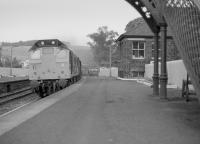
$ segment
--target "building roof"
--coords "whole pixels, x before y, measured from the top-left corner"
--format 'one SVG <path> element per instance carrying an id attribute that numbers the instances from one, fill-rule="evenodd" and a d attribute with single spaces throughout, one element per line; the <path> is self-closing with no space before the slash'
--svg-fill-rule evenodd
<path id="1" fill-rule="evenodd" d="M 154 34 L 153 33 L 147 24 L 144 20 L 143 18 L 138 18 L 128 23 L 125 30 L 126 30 L 126 32 L 119 36 L 117 40 L 115 41 L 120 41 L 125 38 L 153 38 Z M 168 26 L 168 30 L 167 32 L 168 38 L 172 38 L 171 30 L 170 30 Z"/>

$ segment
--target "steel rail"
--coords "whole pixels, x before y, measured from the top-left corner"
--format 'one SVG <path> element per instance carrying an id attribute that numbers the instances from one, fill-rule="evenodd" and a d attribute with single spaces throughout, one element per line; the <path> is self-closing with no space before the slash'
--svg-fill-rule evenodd
<path id="1" fill-rule="evenodd" d="M 25 96 L 29 95 L 33 93 L 33 91 L 31 87 L 25 87 L 27 88 L 22 88 L 22 89 L 7 93 L 1 94 L 0 97 L 0 104 L 7 103 L 5 102 L 11 101 L 15 99 L 21 98 Z"/>

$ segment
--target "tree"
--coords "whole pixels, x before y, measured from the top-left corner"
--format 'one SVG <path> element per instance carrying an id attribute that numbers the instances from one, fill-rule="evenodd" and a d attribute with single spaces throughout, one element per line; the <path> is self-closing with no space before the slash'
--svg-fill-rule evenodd
<path id="1" fill-rule="evenodd" d="M 88 44 L 91 48 L 94 56 L 94 60 L 101 66 L 108 65 L 109 63 L 109 56 L 110 48 L 112 48 L 112 51 L 115 51 L 116 47 L 115 39 L 118 35 L 118 33 L 112 30 L 108 30 L 108 28 L 107 26 L 103 26 L 98 28 L 97 32 L 88 35 L 88 36 L 92 41 L 93 42 L 88 42 Z"/>
<path id="2" fill-rule="evenodd" d="M 20 63 L 19 59 L 18 61 L 16 57 L 14 57 L 12 61 L 13 68 L 21 68 L 22 66 Z"/>
<path id="3" fill-rule="evenodd" d="M 15 68 L 21 68 L 22 66 L 20 63 L 20 62 L 15 56 L 12 60 L 12 67 Z M 5 67 L 10 67 L 11 65 L 11 61 L 10 57 L 6 56 L 5 59 L 5 61 L 3 65 Z"/>
<path id="4" fill-rule="evenodd" d="M 7 56 L 6 55 L 4 63 L 4 67 L 10 67 L 11 63 L 11 61 L 9 57 Z"/>
<path id="5" fill-rule="evenodd" d="M 149 30 L 148 31 L 150 30 L 148 26 L 142 17 L 138 17 L 140 18 L 137 18 L 133 20 L 132 20 L 126 25 L 125 30 L 126 32 L 130 32 L 136 29 L 137 29 L 142 26 L 143 29 L 144 27 L 145 31 Z"/>

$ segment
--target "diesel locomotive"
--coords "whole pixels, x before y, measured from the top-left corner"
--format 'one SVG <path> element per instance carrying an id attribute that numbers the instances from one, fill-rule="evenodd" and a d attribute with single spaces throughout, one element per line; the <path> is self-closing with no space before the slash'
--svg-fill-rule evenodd
<path id="1" fill-rule="evenodd" d="M 67 45 L 57 39 L 48 39 L 46 40 L 40 40 L 36 41 L 34 45 L 30 48 L 29 53 L 30 53 L 29 58 L 29 64 L 30 62 L 29 71 L 29 78 L 31 82 L 31 85 L 36 92 L 41 96 L 39 97 L 44 97 L 54 92 L 64 88 L 76 82 L 81 79 L 81 62 L 79 58 L 69 49 Z"/>

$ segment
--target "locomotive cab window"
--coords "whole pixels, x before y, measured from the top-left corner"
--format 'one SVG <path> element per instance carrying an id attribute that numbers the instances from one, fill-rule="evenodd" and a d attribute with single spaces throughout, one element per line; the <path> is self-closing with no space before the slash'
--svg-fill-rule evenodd
<path id="1" fill-rule="evenodd" d="M 61 59 L 66 58 L 67 55 L 65 50 L 59 50 L 58 52 L 57 50 L 56 57 L 56 58 Z"/>
<path id="2" fill-rule="evenodd" d="M 40 59 L 41 55 L 41 54 L 40 50 L 37 50 L 31 53 L 31 59 Z"/>

